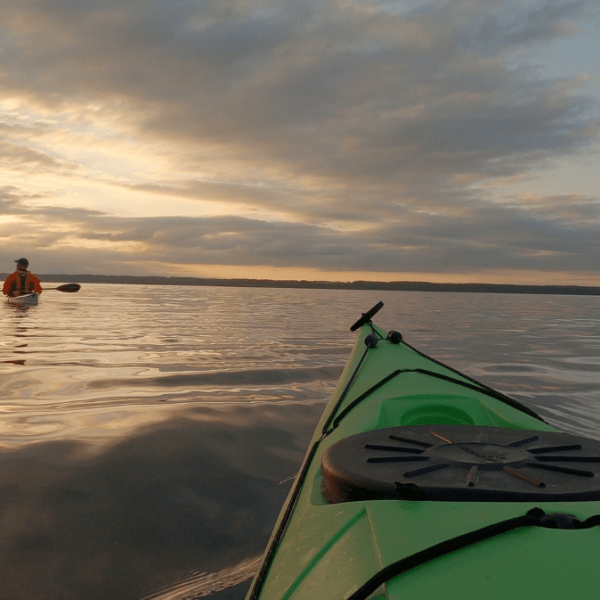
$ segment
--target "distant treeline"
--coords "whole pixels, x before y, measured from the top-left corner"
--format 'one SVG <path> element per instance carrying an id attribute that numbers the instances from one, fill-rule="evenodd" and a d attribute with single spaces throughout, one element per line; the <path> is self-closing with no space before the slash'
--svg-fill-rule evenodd
<path id="1" fill-rule="evenodd" d="M 600 295 L 600 287 L 565 285 L 525 285 L 503 284 L 407 282 L 374 282 L 368 281 L 338 282 L 295 280 L 233 279 L 145 276 L 126 276 L 49 274 L 39 276 L 42 282 L 57 282 L 127 284 L 148 285 L 207 286 L 286 288 L 359 290 L 453 292 L 540 294 L 575 295 Z"/>

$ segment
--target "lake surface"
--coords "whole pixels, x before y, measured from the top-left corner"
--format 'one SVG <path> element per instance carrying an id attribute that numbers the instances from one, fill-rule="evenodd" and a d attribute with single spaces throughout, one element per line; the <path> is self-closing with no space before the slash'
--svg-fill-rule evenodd
<path id="1" fill-rule="evenodd" d="M 312 432 L 356 340 L 348 326 L 381 299 L 386 304 L 374 321 L 383 328 L 400 330 L 411 345 L 519 400 L 563 431 L 600 439 L 600 297 L 161 286 L 87 284 L 76 295 L 47 290 L 36 307 L 24 308 L 1 304 L 0 402 L 0 597 L 14 600 L 103 599 L 144 600 L 243 599 L 282 503 L 301 462 Z"/>

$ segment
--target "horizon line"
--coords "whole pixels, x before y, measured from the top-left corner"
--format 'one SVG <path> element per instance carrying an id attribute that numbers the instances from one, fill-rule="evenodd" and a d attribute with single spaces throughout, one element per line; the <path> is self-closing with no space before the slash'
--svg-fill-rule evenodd
<path id="1" fill-rule="evenodd" d="M 330 289 L 355 289 L 391 291 L 467 291 L 488 292 L 566 294 L 573 295 L 600 295 L 600 287 L 574 284 L 552 284 L 468 283 L 451 282 L 445 283 L 421 281 L 380 281 L 358 280 L 345 282 L 320 280 L 232 278 L 177 276 L 144 275 L 56 274 L 41 274 L 37 277 L 53 282 L 71 280 L 76 283 L 107 283 L 161 285 L 218 286 L 245 287 L 276 287 Z"/>

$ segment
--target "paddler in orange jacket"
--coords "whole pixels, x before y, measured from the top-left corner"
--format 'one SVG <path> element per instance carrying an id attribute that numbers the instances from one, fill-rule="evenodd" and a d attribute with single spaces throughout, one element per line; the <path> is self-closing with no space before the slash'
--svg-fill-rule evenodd
<path id="1" fill-rule="evenodd" d="M 24 295 L 33 292 L 42 293 L 42 288 L 39 279 L 27 270 L 30 262 L 24 257 L 14 261 L 17 263 L 17 270 L 7 277 L 3 287 L 3 294 L 10 296 L 15 296 Z"/>

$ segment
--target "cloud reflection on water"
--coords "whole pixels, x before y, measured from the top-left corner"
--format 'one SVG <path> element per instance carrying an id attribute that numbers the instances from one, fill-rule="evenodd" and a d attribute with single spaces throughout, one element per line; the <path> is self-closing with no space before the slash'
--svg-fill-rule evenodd
<path id="1" fill-rule="evenodd" d="M 185 407 L 164 422 L 145 426 L 131 436 L 101 450 L 81 441 L 53 441 L 26 445 L 3 454 L 0 459 L 3 476 L 0 480 L 0 545 L 4 559 L 0 563 L 3 593 L 12 599 L 123 598 L 139 599 L 187 578 L 183 574 L 219 572 L 261 555 L 280 507 L 291 483 L 279 484 L 297 471 L 322 405 L 285 405 L 285 416 L 277 406 L 248 405 Z M 284 418 L 290 425 L 289 432 L 281 428 Z"/>

